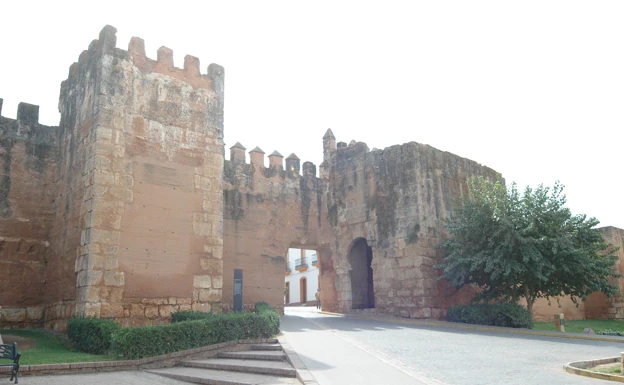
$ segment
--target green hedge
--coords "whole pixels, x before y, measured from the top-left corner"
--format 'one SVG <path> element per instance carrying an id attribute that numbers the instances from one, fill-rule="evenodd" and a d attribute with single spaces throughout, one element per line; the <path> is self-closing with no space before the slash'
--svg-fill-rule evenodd
<path id="1" fill-rule="evenodd" d="M 74 318 L 68 321 L 67 330 L 67 334 L 69 339 L 79 350 L 90 353 L 97 354 L 103 354 L 108 351 L 115 333 L 121 329 L 120 325 L 111 320 L 91 318 Z"/>
<path id="2" fill-rule="evenodd" d="M 195 312 L 179 312 L 174 317 L 178 321 L 170 324 L 155 326 L 134 327 L 121 329 L 115 336 L 112 347 L 114 353 L 128 359 L 135 359 L 154 356 L 229 341 L 241 339 L 270 338 L 279 333 L 280 321 L 279 314 L 265 304 L 258 303 L 255 312 L 243 313 L 217 314 L 205 313 L 201 316 Z M 182 320 L 186 317 L 193 320 Z"/>
<path id="3" fill-rule="evenodd" d="M 456 305 L 449 308 L 447 312 L 447 320 L 451 322 L 457 322 L 475 324 L 519 328 L 532 328 L 532 318 L 527 309 L 515 303 L 509 302 L 494 304 L 478 304 Z"/>
<path id="4" fill-rule="evenodd" d="M 215 314 L 197 311 L 179 311 L 172 313 L 172 323 L 183 322 L 187 321 L 200 320 L 211 318 Z"/>

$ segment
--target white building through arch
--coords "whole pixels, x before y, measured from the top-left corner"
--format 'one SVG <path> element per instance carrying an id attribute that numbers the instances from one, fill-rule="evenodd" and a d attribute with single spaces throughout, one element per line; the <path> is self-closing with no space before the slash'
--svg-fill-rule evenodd
<path id="1" fill-rule="evenodd" d="M 319 286 L 319 273 L 317 251 L 306 249 L 288 248 L 286 259 L 285 286 L 284 293 L 284 302 L 285 306 L 315 306 L 316 302 L 315 298 L 315 294 Z"/>

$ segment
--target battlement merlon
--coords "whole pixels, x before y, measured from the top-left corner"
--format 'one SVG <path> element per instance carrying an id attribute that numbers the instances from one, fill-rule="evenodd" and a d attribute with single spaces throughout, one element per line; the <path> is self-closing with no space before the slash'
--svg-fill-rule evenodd
<path id="1" fill-rule="evenodd" d="M 18 103 L 17 115 L 15 121 L 27 126 L 34 127 L 39 125 L 39 106 L 23 102 Z M 0 116 L 2 116 L 3 99 L 0 97 Z M 10 119 L 9 117 L 4 119 Z"/>
<path id="2" fill-rule="evenodd" d="M 299 175 L 305 176 L 310 175 L 316 177 L 316 166 L 310 162 L 305 162 L 303 167 L 304 171 L 303 175 L 301 173 L 301 163 L 300 159 L 296 154 L 292 153 L 285 159 L 285 167 L 284 164 L 284 156 L 276 150 L 268 156 L 269 160 L 269 166 L 265 168 L 265 153 L 260 147 L 256 147 L 249 152 L 250 160 L 249 165 L 261 169 L 264 175 L 268 175 L 279 176 L 283 178 L 287 176 Z M 245 158 L 245 148 L 239 141 L 230 148 L 230 158 L 229 163 L 231 167 L 244 169 L 247 165 Z M 277 170 L 277 173 L 269 170 Z"/>
<path id="3" fill-rule="evenodd" d="M 269 155 L 269 167 L 276 167 L 284 169 L 283 168 L 283 156 L 277 151 L 275 151 Z"/>
<path id="4" fill-rule="evenodd" d="M 116 35 L 117 29 L 107 24 L 101 31 L 98 38 L 90 43 L 89 48 L 80 55 L 79 60 L 70 66 L 68 78 L 64 83 L 71 80 L 79 73 L 78 66 L 85 66 L 96 57 L 107 53 L 119 57 L 125 57 L 131 59 L 136 67 L 143 72 L 150 73 L 161 73 L 184 81 L 196 88 L 212 89 L 217 95 L 222 104 L 223 98 L 224 70 L 222 66 L 213 63 L 208 66 L 205 74 L 200 73 L 200 60 L 196 56 L 187 55 L 184 60 L 184 68 L 174 67 L 173 51 L 166 47 L 160 47 L 157 52 L 157 59 L 153 60 L 146 56 L 144 40 L 138 37 L 131 37 L 127 51 L 116 47 L 117 39 Z"/>
<path id="5" fill-rule="evenodd" d="M 234 164 L 244 164 L 245 162 L 245 152 L 246 148 L 239 142 L 238 141 L 235 145 L 230 148 L 230 161 Z"/>
<path id="6" fill-rule="evenodd" d="M 58 145 L 56 134 L 58 126 L 47 126 L 39 123 L 39 106 L 22 102 L 18 104 L 17 115 L 15 119 L 2 116 L 1 108 L 4 100 L 0 98 L 0 135 L 14 140 L 27 142 L 33 144 L 45 146 L 53 148 Z"/>
<path id="7" fill-rule="evenodd" d="M 336 150 L 336 139 L 331 129 L 328 129 L 323 137 L 323 148 L 324 160 L 326 160 L 330 157 L 331 153 L 335 152 Z"/>
<path id="8" fill-rule="evenodd" d="M 286 168 L 287 172 L 292 172 L 298 174 L 300 173 L 300 159 L 293 153 L 286 158 Z"/>

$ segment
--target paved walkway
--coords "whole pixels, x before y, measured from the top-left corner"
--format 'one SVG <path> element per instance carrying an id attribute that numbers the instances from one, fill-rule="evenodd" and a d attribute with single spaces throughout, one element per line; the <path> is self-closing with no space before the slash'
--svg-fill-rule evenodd
<path id="1" fill-rule="evenodd" d="M 287 308 L 281 325 L 284 336 L 310 370 L 320 385 L 357 384 L 367 385 L 371 384 L 484 385 L 516 384 L 583 385 L 609 383 L 605 381 L 577 376 L 566 372 L 562 368 L 563 364 L 572 361 L 617 356 L 624 348 L 622 343 L 576 340 L 558 338 L 408 325 L 319 314 L 315 308 Z"/>
<path id="2" fill-rule="evenodd" d="M 188 383 L 165 378 L 157 375 L 138 371 L 125 371 L 123 372 L 116 372 L 83 374 L 58 375 L 38 376 L 20 376 L 19 381 L 19 385 L 83 385 L 87 384 L 92 385 L 109 385 L 113 384 L 118 385 L 188 385 Z M 9 377 L 0 377 L 1 383 L 13 384 L 7 380 Z"/>

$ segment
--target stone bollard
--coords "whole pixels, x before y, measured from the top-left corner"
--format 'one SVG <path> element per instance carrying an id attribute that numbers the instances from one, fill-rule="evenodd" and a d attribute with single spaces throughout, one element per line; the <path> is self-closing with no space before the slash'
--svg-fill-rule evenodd
<path id="1" fill-rule="evenodd" d="M 554 316 L 554 319 L 556 330 L 561 332 L 565 332 L 565 328 L 564 323 L 565 323 L 564 318 L 564 314 L 562 313 Z"/>

